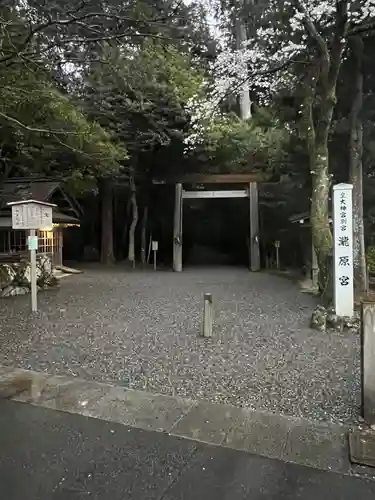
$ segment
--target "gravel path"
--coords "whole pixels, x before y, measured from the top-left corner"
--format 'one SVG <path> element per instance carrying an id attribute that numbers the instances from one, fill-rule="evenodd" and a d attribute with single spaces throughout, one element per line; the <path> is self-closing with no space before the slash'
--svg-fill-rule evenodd
<path id="1" fill-rule="evenodd" d="M 64 278 L 59 290 L 39 294 L 40 311 L 36 317 L 30 317 L 28 296 L 0 300 L 0 363 L 61 374 L 71 374 L 90 379 L 114 382 L 137 389 L 209 400 L 213 402 L 226 402 L 255 409 L 321 420 L 350 423 L 357 418 L 359 411 L 359 337 L 349 333 L 319 333 L 308 328 L 309 317 L 315 302 L 312 297 L 301 294 L 296 286 L 286 279 L 261 273 L 251 274 L 244 269 L 220 267 L 216 269 L 194 268 L 178 274 L 167 271 L 127 271 L 123 269 L 90 269 L 82 275 Z M 214 337 L 210 339 L 199 338 L 203 292 L 213 292 L 215 309 Z"/>

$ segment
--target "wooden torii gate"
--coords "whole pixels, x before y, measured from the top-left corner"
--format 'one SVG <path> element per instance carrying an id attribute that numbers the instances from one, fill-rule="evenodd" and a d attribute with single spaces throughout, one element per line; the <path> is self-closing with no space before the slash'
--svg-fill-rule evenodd
<path id="1" fill-rule="evenodd" d="M 173 242 L 173 270 L 176 272 L 182 272 L 182 242 L 183 220 L 183 199 L 192 199 L 245 198 L 249 198 L 249 245 L 250 249 L 249 253 L 250 267 L 251 271 L 260 271 L 260 265 L 259 218 L 258 182 L 266 182 L 270 177 L 263 173 L 251 173 L 249 174 L 189 174 L 174 180 L 170 179 L 163 181 L 154 181 L 155 184 L 175 184 L 175 190 L 174 219 Z M 208 190 L 184 190 L 184 184 L 202 185 L 213 184 L 231 184 L 242 185 L 243 189 L 227 190 L 218 189 Z"/>

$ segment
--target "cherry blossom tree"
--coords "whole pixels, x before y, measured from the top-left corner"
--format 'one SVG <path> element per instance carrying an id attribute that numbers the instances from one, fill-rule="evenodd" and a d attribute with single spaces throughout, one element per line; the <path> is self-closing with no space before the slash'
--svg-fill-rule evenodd
<path id="1" fill-rule="evenodd" d="M 235 50 L 230 40 L 230 31 L 224 30 L 221 42 L 224 48 L 213 65 L 214 83 L 210 91 L 210 99 L 199 107 L 199 100 L 195 101 L 197 122 L 203 128 L 204 120 L 219 112 L 219 104 L 228 94 L 239 91 L 244 81 L 248 80 L 251 87 L 257 89 L 259 100 L 265 104 L 271 100 L 273 94 L 282 88 L 294 91 L 297 96 L 300 129 L 306 142 L 312 178 L 311 219 L 313 240 L 319 263 L 319 285 L 321 292 L 329 298 L 331 293 L 329 259 L 332 248 L 332 237 L 329 224 L 329 194 L 331 181 L 328 146 L 333 114 L 336 102 L 336 89 L 340 66 L 347 52 L 348 43 L 351 37 L 362 35 L 375 27 L 375 0 L 272 0 L 243 3 L 242 9 L 247 8 L 252 37 Z M 226 15 L 240 15 L 238 8 L 239 3 L 232 3 Z M 199 136 L 199 125 L 197 125 L 197 136 Z"/>

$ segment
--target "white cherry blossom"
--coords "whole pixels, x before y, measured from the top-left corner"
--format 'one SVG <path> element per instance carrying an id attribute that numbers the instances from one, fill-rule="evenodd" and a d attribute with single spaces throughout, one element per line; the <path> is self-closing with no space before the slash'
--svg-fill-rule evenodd
<path id="1" fill-rule="evenodd" d="M 211 68 L 214 84 L 206 94 L 206 100 L 201 97 L 190 104 L 195 113 L 194 118 L 196 130 L 201 123 L 201 130 L 209 123 L 210 117 L 219 113 L 218 105 L 228 94 L 237 93 L 243 82 L 248 80 L 251 87 L 259 89 L 259 97 L 265 101 L 267 96 L 286 85 L 294 86 L 294 74 L 291 63 L 298 57 L 299 60 L 309 57 L 316 44 L 311 30 L 314 29 L 317 37 L 321 37 L 324 42 L 329 44 L 336 32 L 337 7 L 348 6 L 348 33 L 359 27 L 375 25 L 375 0 L 268 0 L 251 20 L 253 35 L 238 49 L 233 49 L 229 33 L 224 30 L 220 40 L 223 49 Z M 347 40 L 345 35 L 341 40 L 344 46 Z"/>

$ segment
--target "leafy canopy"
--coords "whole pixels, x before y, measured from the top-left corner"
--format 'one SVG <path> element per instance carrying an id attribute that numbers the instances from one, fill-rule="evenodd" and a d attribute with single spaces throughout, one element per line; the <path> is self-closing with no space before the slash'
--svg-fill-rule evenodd
<path id="1" fill-rule="evenodd" d="M 4 159 L 12 162 L 13 169 L 33 173 L 53 174 L 62 177 L 77 175 L 76 170 L 95 175 L 105 170 L 116 169 L 119 161 L 124 160 L 125 152 L 111 143 L 110 135 L 96 123 L 88 121 L 80 108 L 69 97 L 58 90 L 48 78 L 48 73 L 34 70 L 22 64 L 12 64 L 6 72 L 0 73 L 0 122 L 2 130 L 1 139 L 3 148 L 2 155 Z"/>
<path id="2" fill-rule="evenodd" d="M 285 158 L 287 146 L 289 139 L 287 132 L 274 117 L 260 111 L 250 120 L 244 121 L 233 115 L 229 115 L 224 118 L 216 118 L 207 129 L 202 141 L 191 153 L 192 158 L 198 158 L 210 171 L 221 172 L 247 172 L 254 169 L 271 172 L 275 171 Z"/>
<path id="3" fill-rule="evenodd" d="M 110 131 L 115 141 L 128 150 L 135 165 L 140 155 L 151 152 L 170 145 L 171 141 L 178 141 L 182 143 L 189 120 L 185 107 L 186 103 L 196 92 L 202 82 L 202 72 L 193 65 L 190 56 L 181 52 L 173 46 L 164 46 L 152 43 L 146 43 L 140 47 L 127 50 L 109 46 L 104 48 L 101 63 L 91 65 L 85 76 L 82 91 L 86 104 L 85 109 L 89 116 Z"/>

